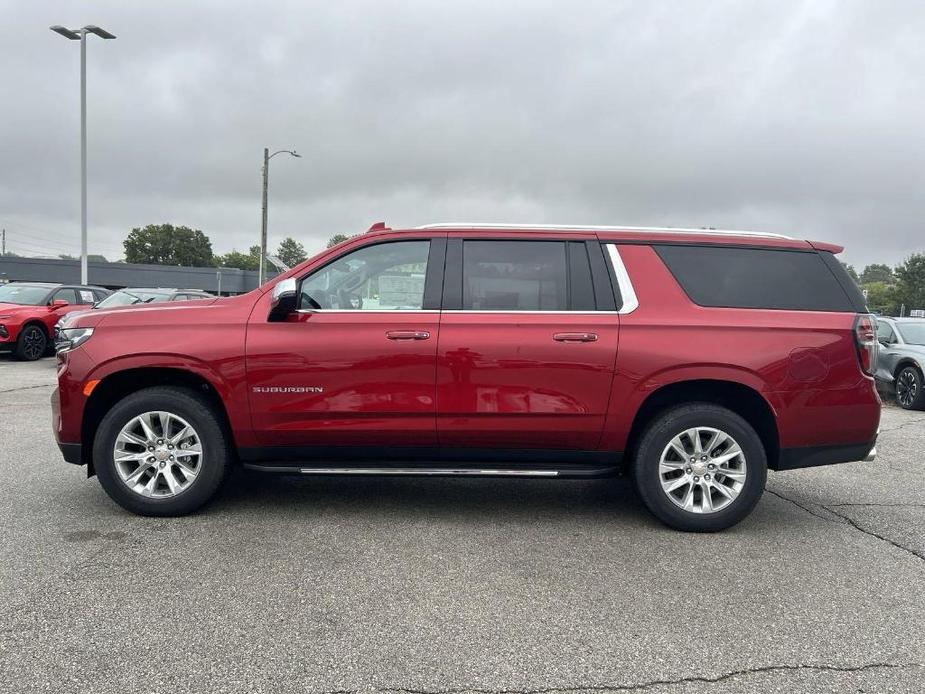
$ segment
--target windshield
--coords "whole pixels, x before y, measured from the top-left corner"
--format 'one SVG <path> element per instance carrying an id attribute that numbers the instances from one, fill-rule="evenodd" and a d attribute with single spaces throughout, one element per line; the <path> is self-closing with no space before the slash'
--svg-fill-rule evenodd
<path id="1" fill-rule="evenodd" d="M 36 306 L 44 304 L 50 290 L 48 287 L 18 284 L 7 284 L 0 287 L 0 303 L 5 303 Z"/>
<path id="2" fill-rule="evenodd" d="M 120 290 L 107 297 L 96 305 L 96 308 L 104 308 L 162 301 L 166 301 L 170 297 L 170 293 L 152 291 L 136 290 Z"/>
<path id="3" fill-rule="evenodd" d="M 919 323 L 907 323 L 897 324 L 897 329 L 905 343 L 917 345 L 925 345 L 925 322 Z"/>

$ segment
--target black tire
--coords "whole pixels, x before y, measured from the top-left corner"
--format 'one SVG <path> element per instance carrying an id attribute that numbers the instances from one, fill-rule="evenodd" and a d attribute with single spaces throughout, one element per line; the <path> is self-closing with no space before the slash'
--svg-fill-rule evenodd
<path id="1" fill-rule="evenodd" d="M 125 509 L 144 516 L 180 516 L 197 510 L 213 498 L 227 476 L 232 456 L 222 423 L 212 404 L 206 398 L 192 390 L 179 387 L 151 387 L 136 392 L 117 402 L 103 418 L 95 435 L 93 451 L 93 463 L 101 486 L 113 500 Z M 122 428 L 136 416 L 150 411 L 165 411 L 183 418 L 193 427 L 199 437 L 203 452 L 198 473 L 188 488 L 171 497 L 161 498 L 143 496 L 133 491 L 123 482 L 116 469 L 113 452 L 117 437 Z"/>
<path id="2" fill-rule="evenodd" d="M 41 327 L 34 324 L 31 324 L 24 327 L 20 332 L 17 338 L 14 355 L 18 360 L 25 361 L 34 361 L 45 355 L 48 347 L 48 339 L 46 333 Z"/>
<path id="3" fill-rule="evenodd" d="M 767 474 L 767 458 L 763 443 L 751 425 L 739 415 L 723 407 L 708 403 L 690 403 L 671 408 L 661 413 L 647 426 L 640 439 L 632 461 L 632 469 L 635 486 L 646 507 L 663 523 L 678 530 L 694 532 L 713 532 L 723 530 L 740 522 L 753 510 L 764 490 Z M 740 445 L 746 461 L 746 477 L 738 496 L 721 509 L 710 513 L 696 513 L 683 509 L 671 501 L 662 487 L 659 466 L 662 453 L 674 437 L 693 427 L 711 427 L 727 433 Z"/>
<path id="4" fill-rule="evenodd" d="M 908 365 L 901 369 L 897 373 L 895 385 L 896 391 L 896 402 L 901 408 L 909 410 L 925 410 L 925 380 L 922 373 L 916 366 Z"/>

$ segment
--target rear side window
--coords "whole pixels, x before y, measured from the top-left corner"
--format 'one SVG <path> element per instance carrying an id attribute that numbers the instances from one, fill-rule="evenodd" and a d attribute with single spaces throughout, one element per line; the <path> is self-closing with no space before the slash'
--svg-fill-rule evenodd
<path id="1" fill-rule="evenodd" d="M 708 246 L 656 245 L 655 250 L 691 299 L 700 306 L 849 312 L 857 310 L 840 283 L 819 253 L 798 251 Z"/>
<path id="2" fill-rule="evenodd" d="M 467 241 L 463 244 L 463 309 L 485 311 L 568 311 L 568 265 L 565 241 Z"/>

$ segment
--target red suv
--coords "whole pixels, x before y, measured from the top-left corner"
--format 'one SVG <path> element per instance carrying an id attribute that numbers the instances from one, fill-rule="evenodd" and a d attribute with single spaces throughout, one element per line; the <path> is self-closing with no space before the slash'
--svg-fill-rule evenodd
<path id="1" fill-rule="evenodd" d="M 109 295 L 110 291 L 99 287 L 62 285 L 56 283 L 14 282 L 0 286 L 0 351 L 12 351 L 17 359 L 29 361 L 35 360 L 48 353 L 54 334 L 55 323 L 65 315 L 71 312 L 88 308 Z"/>
<path id="2" fill-rule="evenodd" d="M 877 348 L 874 323 L 859 292 L 835 257 L 841 247 L 767 234 L 670 229 L 439 225 L 395 232 L 376 224 L 371 232 L 340 243 L 245 296 L 87 313 L 70 322 L 59 355 L 59 386 L 53 398 L 54 431 L 66 461 L 86 464 L 112 498 L 129 510 L 149 516 L 192 512 L 213 496 L 234 464 L 256 471 L 313 475 L 440 475 L 583 478 L 630 472 L 644 504 L 664 523 L 683 530 L 710 531 L 729 527 L 747 515 L 761 497 L 768 471 L 873 459 L 881 407 L 872 376 Z"/>

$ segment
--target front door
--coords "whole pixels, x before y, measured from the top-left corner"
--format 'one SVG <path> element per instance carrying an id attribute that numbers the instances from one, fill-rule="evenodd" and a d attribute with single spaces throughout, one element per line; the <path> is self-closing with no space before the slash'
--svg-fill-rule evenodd
<path id="1" fill-rule="evenodd" d="M 600 246 L 593 240 L 553 240 L 450 239 L 447 254 L 446 284 L 438 350 L 437 396 L 439 441 L 442 448 L 477 448 L 594 450 L 598 447 L 611 391 L 619 328 L 609 277 L 603 283 L 593 280 L 589 253 L 601 254 Z"/>
<path id="2" fill-rule="evenodd" d="M 270 322 L 256 311 L 250 320 L 247 339 L 247 373 L 253 426 L 262 446 L 298 447 L 435 446 L 435 363 L 439 329 L 439 291 L 443 268 L 444 239 L 412 238 L 406 240 L 369 244 L 348 252 L 300 279 L 298 309 L 285 322 Z M 430 286 L 437 289 L 435 300 L 430 295 Z"/>

